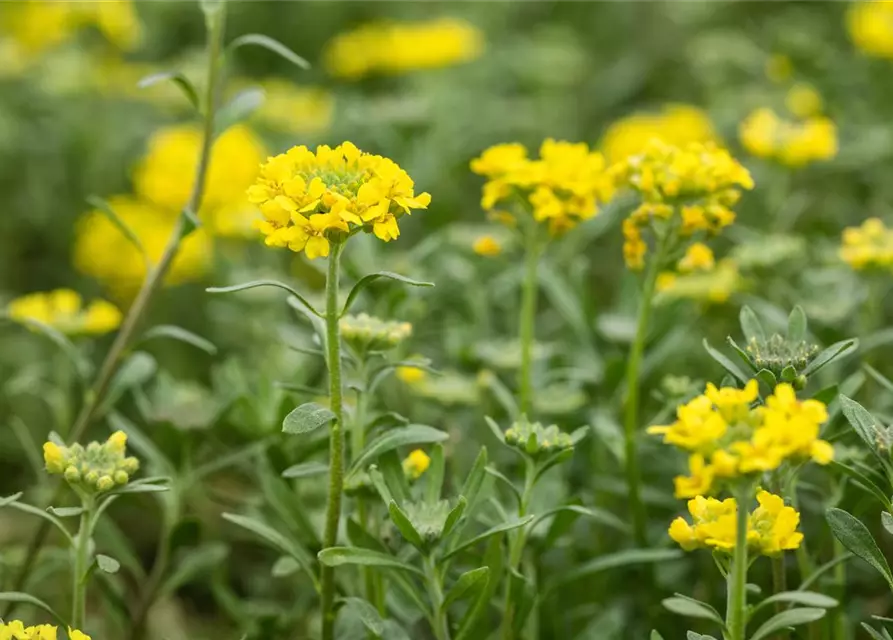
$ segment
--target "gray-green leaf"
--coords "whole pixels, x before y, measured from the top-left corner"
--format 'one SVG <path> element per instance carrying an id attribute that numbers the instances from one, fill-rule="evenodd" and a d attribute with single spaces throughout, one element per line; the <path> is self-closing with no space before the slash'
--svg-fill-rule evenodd
<path id="1" fill-rule="evenodd" d="M 440 442 L 449 438 L 448 433 L 426 425 L 412 424 L 402 428 L 397 428 L 386 432 L 370 442 L 354 462 L 349 473 L 354 473 L 365 468 L 369 464 L 375 461 L 378 457 L 387 452 L 392 451 L 402 446 Z"/>
<path id="2" fill-rule="evenodd" d="M 893 579 L 888 562 L 881 552 L 871 534 L 862 522 L 844 510 L 836 508 L 829 508 L 826 512 L 826 518 L 834 536 L 851 552 L 865 561 L 878 571 L 885 579 L 893 591 Z"/>
<path id="3" fill-rule="evenodd" d="M 775 615 L 758 628 L 750 640 L 761 640 L 769 637 L 774 633 L 786 628 L 806 624 L 821 619 L 825 614 L 827 610 L 820 608 L 796 608 L 784 611 Z"/>
<path id="4" fill-rule="evenodd" d="M 310 402 L 301 405 L 294 409 L 285 417 L 282 427 L 283 432 L 289 434 L 296 435 L 310 432 L 337 419 L 334 412 L 316 403 Z"/>
<path id="5" fill-rule="evenodd" d="M 419 569 L 390 555 L 368 549 L 355 547 L 330 547 L 319 552 L 318 557 L 321 563 L 331 567 L 346 565 L 372 566 L 395 569 L 411 572 L 420 575 L 424 575 Z"/>

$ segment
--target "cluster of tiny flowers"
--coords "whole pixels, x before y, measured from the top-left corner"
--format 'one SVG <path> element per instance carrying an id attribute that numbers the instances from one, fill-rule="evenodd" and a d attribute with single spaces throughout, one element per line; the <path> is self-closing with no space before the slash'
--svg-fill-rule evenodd
<path id="1" fill-rule="evenodd" d="M 52 625 L 47 624 L 25 627 L 21 621 L 14 620 L 7 623 L 0 621 L 0 640 L 58 640 L 57 627 Z M 69 640 L 91 640 L 90 636 L 78 630 L 68 627 L 67 631 Z"/>
<path id="2" fill-rule="evenodd" d="M 654 138 L 674 146 L 682 146 L 696 142 L 701 143 L 716 140 L 717 136 L 710 119 L 706 112 L 696 106 L 681 104 L 667 104 L 658 112 L 637 113 L 623 118 L 615 122 L 608 128 L 601 141 L 601 149 L 610 162 L 619 162 L 630 156 L 642 153 Z"/>
<path id="3" fill-rule="evenodd" d="M 86 447 L 76 443 L 70 446 L 60 446 L 52 442 L 46 442 L 43 447 L 44 459 L 47 471 L 51 474 L 63 475 L 66 480 L 70 484 L 84 488 L 90 491 L 101 492 L 108 491 L 117 486 L 125 485 L 139 468 L 139 461 L 134 457 L 125 456 L 127 436 L 123 431 L 116 431 L 104 443 L 92 442 Z"/>
<path id="4" fill-rule="evenodd" d="M 339 322 L 342 338 L 349 344 L 360 350 L 371 349 L 375 350 L 388 349 L 395 347 L 411 335 L 413 326 L 408 322 L 390 321 L 385 321 L 364 313 L 355 316 L 351 315 L 344 316 Z"/>
<path id="5" fill-rule="evenodd" d="M 791 366 L 798 372 L 802 371 L 814 358 L 818 352 L 818 346 L 812 344 L 805 341 L 791 342 L 779 334 L 773 334 L 770 338 L 763 340 L 751 338 L 745 348 L 756 369 L 768 369 L 778 378 L 786 367 Z"/>
<path id="6" fill-rule="evenodd" d="M 748 152 L 758 157 L 770 158 L 792 167 L 800 167 L 814 162 L 832 159 L 837 155 L 838 149 L 837 128 L 833 121 L 824 116 L 814 115 L 798 120 L 787 120 L 768 108 L 760 108 L 750 114 L 740 125 L 739 135 L 743 145 Z"/>
<path id="7" fill-rule="evenodd" d="M 893 3 L 878 1 L 863 1 L 854 3 L 848 14 L 848 27 L 851 39 L 858 49 L 871 56 L 893 58 Z"/>
<path id="8" fill-rule="evenodd" d="M 535 222 L 548 223 L 549 231 L 555 236 L 596 215 L 599 205 L 606 203 L 614 194 L 614 182 L 605 159 L 600 153 L 593 151 L 584 143 L 573 143 L 548 139 L 541 144 L 539 159 L 529 158 L 527 149 L 519 143 L 500 144 L 489 148 L 470 163 L 472 171 L 489 179 L 484 186 L 481 204 L 484 210 L 493 211 L 499 204 L 506 205 L 513 196 L 520 196 L 530 205 Z M 510 224 L 515 223 L 515 217 L 501 211 L 498 218 Z"/>
<path id="9" fill-rule="evenodd" d="M 688 501 L 688 509 L 692 519 L 691 524 L 682 517 L 676 518 L 669 527 L 669 536 L 684 549 L 689 551 L 699 548 L 707 548 L 726 553 L 733 551 L 736 543 L 736 519 L 737 505 L 734 497 L 721 500 L 699 496 Z M 756 495 L 759 506 L 748 516 L 746 544 L 751 551 L 764 555 L 775 556 L 786 550 L 798 549 L 804 535 L 797 530 L 801 516 L 793 507 L 785 506 L 783 498 L 765 491 L 761 491 Z"/>
<path id="10" fill-rule="evenodd" d="M 421 449 L 415 449 L 402 462 L 402 466 L 405 476 L 412 480 L 416 480 L 422 476 L 429 467 L 431 461 L 429 456 Z"/>
<path id="11" fill-rule="evenodd" d="M 477 28 L 466 22 L 451 18 L 443 18 L 435 20 L 409 23 L 383 22 L 364 25 L 352 31 L 338 35 L 328 44 L 324 56 L 326 66 L 334 75 L 351 79 L 357 79 L 374 73 L 389 74 L 400 74 L 417 70 L 445 67 L 472 60 L 479 56 L 483 48 L 483 35 Z"/>
<path id="12" fill-rule="evenodd" d="M 7 313 L 11 319 L 19 321 L 35 321 L 51 327 L 67 335 L 84 334 L 103 334 L 117 329 L 122 319 L 121 311 L 112 303 L 98 298 L 85 306 L 79 293 L 69 289 L 59 289 L 50 292 L 29 294 L 13 300 L 8 304 Z"/>
<path id="13" fill-rule="evenodd" d="M 265 219 L 256 223 L 268 246 L 288 248 L 296 252 L 304 251 L 309 259 L 329 256 L 330 240 L 340 241 L 355 230 L 371 231 L 380 239 L 387 242 L 399 236 L 398 218 L 414 209 L 426 209 L 432 198 L 426 193 L 415 195 L 413 181 L 406 172 L 390 159 L 362 152 L 349 141 L 336 147 L 320 146 L 314 152 L 303 146 L 294 147 L 287 152 L 270 158 L 262 165 L 259 178 L 248 190 L 248 199 L 259 207 Z"/>
<path id="14" fill-rule="evenodd" d="M 873 268 L 888 269 L 893 267 L 893 229 L 888 228 L 879 218 L 868 218 L 860 227 L 849 227 L 844 230 L 842 238 L 842 245 L 839 252 L 841 259 L 855 270 L 863 270 Z"/>
<path id="15" fill-rule="evenodd" d="M 643 203 L 623 222 L 624 245 L 623 250 L 626 263 L 629 268 L 637 270 L 643 267 L 647 247 L 642 231 L 656 220 L 677 224 L 680 235 L 688 236 L 701 231 L 716 233 L 733 222 L 736 214 L 729 208 L 739 200 L 741 189 L 753 189 L 753 181 L 746 169 L 725 150 L 712 143 L 692 143 L 682 147 L 676 147 L 654 138 L 642 153 L 632 156 L 615 166 L 613 170 L 620 182 L 639 193 Z"/>
<path id="16" fill-rule="evenodd" d="M 510 428 L 505 431 L 505 442 L 527 454 L 535 457 L 572 448 L 574 443 L 569 435 L 560 431 L 556 424 L 545 427 L 539 423 L 531 423 L 523 416 L 519 421 L 514 423 Z"/>
<path id="17" fill-rule="evenodd" d="M 819 438 L 819 429 L 828 417 L 825 405 L 817 400 L 798 401 L 792 386 L 786 383 L 779 384 L 763 406 L 751 407 L 758 394 L 758 382 L 752 379 L 742 390 L 728 387 L 719 389 L 708 383 L 705 393 L 678 407 L 676 421 L 670 425 L 649 427 L 648 433 L 663 435 L 664 442 L 689 452 L 689 475 L 675 478 L 675 494 L 677 498 L 688 498 L 716 492 L 719 484 L 732 478 L 775 470 L 786 460 L 802 460 L 811 459 L 820 464 L 827 464 L 834 456 L 832 444 Z"/>

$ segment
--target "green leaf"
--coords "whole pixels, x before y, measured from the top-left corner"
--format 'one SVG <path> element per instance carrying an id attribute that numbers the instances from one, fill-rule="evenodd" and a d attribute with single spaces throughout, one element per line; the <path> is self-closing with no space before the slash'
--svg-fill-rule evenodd
<path id="1" fill-rule="evenodd" d="M 129 356 L 120 367 L 113 377 L 99 412 L 103 414 L 116 405 L 126 392 L 135 387 L 140 387 L 151 379 L 157 373 L 158 365 L 154 357 L 145 352 L 137 351 Z"/>
<path id="2" fill-rule="evenodd" d="M 755 377 L 764 383 L 770 390 L 774 390 L 775 387 L 778 383 L 777 379 L 774 373 L 768 369 L 763 368 L 765 369 L 761 369 L 757 372 Z"/>
<path id="3" fill-rule="evenodd" d="M 808 607 L 822 608 L 826 609 L 838 606 L 839 602 L 835 599 L 819 593 L 799 590 L 797 591 L 789 591 L 777 593 L 767 598 L 754 607 L 753 611 L 756 611 L 764 607 L 776 603 L 791 603 Z"/>
<path id="4" fill-rule="evenodd" d="M 288 292 L 299 301 L 307 309 L 314 315 L 321 319 L 325 316 L 318 311 L 300 294 L 294 289 L 286 284 L 275 280 L 265 279 L 253 281 L 247 283 L 225 287 L 215 287 L 207 288 L 206 291 L 210 293 L 229 293 L 242 291 L 254 288 L 267 286 L 279 288 Z"/>
<path id="5" fill-rule="evenodd" d="M 29 604 L 37 607 L 47 612 L 57 621 L 65 627 L 69 623 L 57 613 L 45 602 L 29 594 L 21 592 L 0 592 L 0 602 Z"/>
<path id="6" fill-rule="evenodd" d="M 888 511 L 883 511 L 881 514 L 881 522 L 884 529 L 893 536 L 893 515 Z"/>
<path id="7" fill-rule="evenodd" d="M 501 481 L 513 494 L 519 504 L 521 503 L 522 498 L 521 493 L 511 481 L 511 480 L 495 468 L 490 466 L 484 468 L 485 473 Z"/>
<path id="8" fill-rule="evenodd" d="M 874 568 L 884 577 L 891 589 L 893 589 L 893 575 L 887 562 L 870 533 L 863 523 L 844 510 L 836 508 L 829 508 L 826 512 L 826 518 L 834 536 L 840 541 L 842 545 L 854 554 L 862 559 Z"/>
<path id="9" fill-rule="evenodd" d="M 109 220 L 120 232 L 139 252 L 143 260 L 146 265 L 150 264 L 150 260 L 140 239 L 135 233 L 118 215 L 107 201 L 97 196 L 87 196 L 86 202 Z"/>
<path id="10" fill-rule="evenodd" d="M 74 546 L 74 541 L 72 536 L 64 525 L 61 520 L 48 512 L 31 505 L 11 500 L 7 497 L 0 505 L 0 507 L 6 507 L 15 509 L 41 518 L 49 522 L 61 532 L 72 547 Z M 21 494 L 17 494 L 19 497 Z"/>
<path id="11" fill-rule="evenodd" d="M 460 495 L 465 497 L 470 507 L 474 507 L 485 476 L 485 470 L 488 460 L 488 452 L 486 447 L 482 446 L 468 475 L 466 478 L 460 491 Z"/>
<path id="12" fill-rule="evenodd" d="M 265 92 L 260 87 L 250 87 L 239 92 L 227 103 L 220 108 L 214 117 L 214 136 L 217 137 L 232 126 L 249 118 L 263 103 L 265 99 Z"/>
<path id="13" fill-rule="evenodd" d="M 468 503 L 465 497 L 460 495 L 456 505 L 449 513 L 445 521 L 443 531 L 443 537 L 447 536 L 451 533 L 458 523 L 465 511 Z"/>
<path id="14" fill-rule="evenodd" d="M 832 460 L 830 463 L 831 468 L 838 470 L 851 478 L 857 483 L 860 488 L 874 496 L 888 511 L 893 511 L 893 504 L 881 488 L 870 478 L 859 471 L 847 465 Z"/>
<path id="15" fill-rule="evenodd" d="M 496 578 L 486 582 L 481 588 L 476 598 L 471 602 L 458 626 L 458 630 L 455 636 L 455 640 L 472 640 L 487 637 L 488 633 L 481 631 L 477 633 L 479 620 L 496 593 L 500 580 Z M 483 559 L 483 565 L 490 569 L 490 576 L 502 576 L 506 559 L 502 546 L 504 534 L 498 534 L 490 538 Z"/>
<path id="16" fill-rule="evenodd" d="M 190 550 L 182 556 L 159 590 L 161 594 L 168 595 L 175 593 L 179 588 L 194 581 L 199 581 L 206 578 L 212 571 L 223 563 L 229 554 L 229 550 L 225 544 L 217 542 L 212 542 Z M 301 566 L 292 557 L 286 556 L 294 565 L 296 569 Z"/>
<path id="17" fill-rule="evenodd" d="M 430 464 L 425 474 L 424 485 L 424 489 L 425 501 L 431 504 L 435 503 L 439 500 L 441 495 L 444 476 L 445 463 L 443 446 L 437 442 L 432 448 L 430 458 Z"/>
<path id="18" fill-rule="evenodd" d="M 807 319 L 801 306 L 797 305 L 792 309 L 788 319 L 787 334 L 787 342 L 798 343 L 805 340 L 807 336 Z"/>
<path id="19" fill-rule="evenodd" d="M 282 427 L 282 432 L 293 435 L 297 435 L 310 432 L 337 419 L 336 415 L 331 410 L 316 403 L 310 402 L 301 405 L 294 409 L 285 417 Z"/>
<path id="20" fill-rule="evenodd" d="M 851 353 L 858 349 L 859 343 L 857 339 L 846 339 L 833 344 L 819 353 L 807 366 L 803 371 L 804 375 L 809 376 L 815 373 L 830 362 L 838 358 Z"/>
<path id="21" fill-rule="evenodd" d="M 806 624 L 821 619 L 826 613 L 825 609 L 817 608 L 796 608 L 781 612 L 772 617 L 759 627 L 750 640 L 761 640 L 769 637 L 776 632 L 786 628 Z"/>
<path id="22" fill-rule="evenodd" d="M 217 354 L 217 347 L 208 340 L 181 327 L 173 325 L 158 325 L 149 329 L 141 336 L 140 341 L 141 342 L 157 338 L 167 338 L 179 341 L 195 347 L 211 355 Z"/>
<path id="23" fill-rule="evenodd" d="M 101 554 L 97 554 L 96 559 L 96 563 L 99 569 L 105 573 L 114 574 L 120 570 L 120 563 L 112 557 Z"/>
<path id="24" fill-rule="evenodd" d="M 504 523 L 495 526 L 476 536 L 461 543 L 442 556 L 443 561 L 470 547 L 494 535 L 519 528 L 529 524 L 534 518 L 533 514 L 524 518 Z"/>
<path id="25" fill-rule="evenodd" d="M 447 433 L 429 426 L 417 424 L 412 424 L 405 427 L 391 430 L 384 433 L 368 444 L 352 465 L 349 473 L 354 473 L 363 469 L 383 454 L 403 446 L 441 442 L 449 437 Z"/>
<path id="26" fill-rule="evenodd" d="M 165 81 L 169 81 L 175 84 L 179 88 L 190 103 L 198 112 L 200 109 L 200 100 L 196 89 L 189 79 L 182 72 L 176 71 L 165 71 L 146 76 L 137 82 L 137 88 L 143 89 Z"/>
<path id="27" fill-rule="evenodd" d="M 354 611 L 368 630 L 376 636 L 382 636 L 385 630 L 384 622 L 374 606 L 364 599 L 357 597 L 345 597 L 338 599 L 344 606 Z"/>
<path id="28" fill-rule="evenodd" d="M 531 528 L 535 528 L 541 521 L 551 516 L 561 512 L 570 512 L 586 516 L 605 525 L 625 533 L 629 532 L 629 525 L 609 511 L 595 507 L 587 507 L 573 504 L 568 505 L 557 506 L 537 515 Z"/>
<path id="29" fill-rule="evenodd" d="M 717 611 L 711 605 L 689 598 L 676 596 L 676 597 L 667 598 L 662 601 L 663 606 L 670 611 L 679 615 L 687 617 L 704 619 L 712 621 L 724 628 L 724 621 Z"/>
<path id="30" fill-rule="evenodd" d="M 651 630 L 650 640 L 664 640 L 663 636 L 656 630 Z"/>
<path id="31" fill-rule="evenodd" d="M 560 586 L 584 577 L 610 569 L 624 566 L 671 561 L 682 557 L 682 551 L 677 549 L 629 549 L 597 557 L 573 569 L 562 574 L 546 587 L 546 591 L 551 591 Z"/>
<path id="32" fill-rule="evenodd" d="M 466 572 L 460 575 L 458 579 L 446 594 L 441 607 L 441 611 L 446 611 L 451 604 L 460 599 L 468 597 L 473 597 L 486 587 L 490 576 L 490 567 L 484 566 Z"/>
<path id="33" fill-rule="evenodd" d="M 7 506 L 12 503 L 16 502 L 23 494 L 21 491 L 17 493 L 0 499 L 0 508 Z"/>
<path id="34" fill-rule="evenodd" d="M 283 478 L 303 478 L 327 473 L 329 468 L 327 464 L 312 461 L 291 466 L 281 473 Z"/>
<path id="35" fill-rule="evenodd" d="M 877 422 L 873 416 L 863 407 L 858 403 L 846 396 L 842 394 L 839 397 L 840 406 L 843 414 L 847 421 L 872 452 L 879 455 L 877 437 Z"/>
<path id="36" fill-rule="evenodd" d="M 798 376 L 796 369 L 792 365 L 788 365 L 784 367 L 781 373 L 782 380 L 789 383 L 793 382 Z"/>
<path id="37" fill-rule="evenodd" d="M 259 46 L 267 49 L 277 54 L 281 57 L 302 69 L 310 69 L 311 65 L 305 59 L 298 55 L 285 45 L 279 41 L 265 35 L 252 33 L 243 35 L 236 38 L 226 47 L 229 52 L 234 52 L 238 47 L 250 45 Z"/>
<path id="38" fill-rule="evenodd" d="M 742 332 L 748 342 L 755 339 L 762 342 L 766 340 L 766 336 L 760 320 L 749 306 L 746 305 L 741 308 L 739 316 L 740 324 Z"/>
<path id="39" fill-rule="evenodd" d="M 61 518 L 72 517 L 81 515 L 84 511 L 83 507 L 55 507 L 50 506 L 45 510 L 53 515 Z"/>
<path id="40" fill-rule="evenodd" d="M 386 505 L 395 500 L 387 484 L 384 479 L 382 472 L 378 469 L 376 465 L 371 465 L 368 472 L 373 485 Z"/>
<path id="41" fill-rule="evenodd" d="M 372 566 L 390 569 L 397 569 L 417 574 L 423 576 L 424 574 L 417 568 L 391 555 L 363 548 L 353 547 L 330 547 L 319 552 L 318 557 L 321 563 L 327 566 L 334 567 L 345 565 Z"/>
<path id="42" fill-rule="evenodd" d="M 753 372 L 755 373 L 757 369 L 750 356 L 745 350 L 741 348 L 731 336 L 727 336 L 726 341 L 728 345 L 732 347 L 736 354 L 745 366 Z"/>
<path id="43" fill-rule="evenodd" d="M 712 358 L 741 383 L 746 383 L 750 378 L 735 364 L 727 357 L 717 350 L 713 348 L 705 338 L 703 341 L 703 347 Z"/>
<path id="44" fill-rule="evenodd" d="M 862 366 L 865 371 L 888 392 L 893 393 L 893 381 L 892 381 L 882 374 L 876 369 L 867 363 L 863 363 Z"/>
<path id="45" fill-rule="evenodd" d="M 882 629 L 883 633 L 884 634 L 880 633 L 871 627 L 866 623 L 862 621 L 861 625 L 864 630 L 870 635 L 872 640 L 890 640 L 890 636 L 886 629 Z"/>
<path id="46" fill-rule="evenodd" d="M 355 299 L 362 291 L 365 288 L 380 278 L 385 278 L 397 281 L 408 285 L 420 287 L 434 287 L 433 283 L 415 280 L 405 276 L 395 273 L 386 271 L 382 271 L 365 276 L 358 281 L 351 290 L 348 295 L 343 308 L 341 312 L 341 316 L 345 315 L 350 309 Z"/>
<path id="47" fill-rule="evenodd" d="M 486 415 L 484 418 L 487 425 L 498 441 L 505 444 L 505 437 L 504 433 L 497 423 L 493 419 Z"/>
<path id="48" fill-rule="evenodd" d="M 392 521 L 400 532 L 403 537 L 414 546 L 421 550 L 426 547 L 420 535 L 411 522 L 405 512 L 404 513 L 393 499 L 388 503 L 388 510 Z"/>
<path id="49" fill-rule="evenodd" d="M 295 559 L 290 556 L 280 556 L 274 564 L 271 570 L 271 575 L 277 578 L 290 576 L 300 570 L 300 564 Z"/>
<path id="50" fill-rule="evenodd" d="M 689 630 L 686 634 L 686 640 L 717 640 L 713 636 L 700 634 Z"/>

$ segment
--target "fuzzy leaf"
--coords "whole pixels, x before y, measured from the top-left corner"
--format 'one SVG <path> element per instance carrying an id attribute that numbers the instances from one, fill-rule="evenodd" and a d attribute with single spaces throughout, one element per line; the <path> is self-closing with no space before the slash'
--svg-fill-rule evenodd
<path id="1" fill-rule="evenodd" d="M 787 342 L 798 343 L 805 340 L 807 336 L 807 320 L 802 307 L 796 305 L 791 312 L 788 319 L 787 334 Z"/>
<path id="2" fill-rule="evenodd" d="M 739 316 L 740 324 L 742 332 L 747 342 L 755 339 L 762 342 L 766 341 L 766 336 L 760 320 L 749 306 L 746 305 L 741 308 Z"/>
<path id="3" fill-rule="evenodd" d="M 809 376 L 817 372 L 827 364 L 833 360 L 853 352 L 858 348 L 859 342 L 857 339 L 846 339 L 833 344 L 822 351 L 813 359 L 803 371 L 804 375 Z"/>
<path id="4" fill-rule="evenodd" d="M 490 572 L 490 568 L 485 566 L 468 571 L 462 574 L 446 594 L 442 605 L 441 606 L 442 611 L 446 611 L 451 604 L 457 600 L 468 597 L 473 597 L 486 587 L 489 580 Z"/>
<path id="5" fill-rule="evenodd" d="M 420 575 L 424 575 L 419 569 L 391 555 L 363 548 L 353 547 L 330 547 L 319 552 L 318 557 L 321 563 L 327 566 L 334 567 L 345 565 L 374 566 L 383 568 L 398 569 Z"/>
<path id="6" fill-rule="evenodd" d="M 328 465 L 318 462 L 312 461 L 291 466 L 281 473 L 283 478 L 301 478 L 324 474 L 328 471 Z"/>
<path id="7" fill-rule="evenodd" d="M 388 510 L 392 521 L 405 539 L 420 550 L 424 548 L 424 543 L 420 535 L 411 522 L 405 512 L 400 509 L 396 502 L 392 500 L 388 505 Z"/>
<path id="8" fill-rule="evenodd" d="M 705 603 L 689 598 L 677 597 L 666 598 L 662 602 L 663 606 L 670 611 L 679 615 L 686 617 L 710 620 L 724 627 L 724 621 L 717 611 L 711 606 Z"/>
<path id="9" fill-rule="evenodd" d="M 324 425 L 336 420 L 336 414 L 330 410 L 316 403 L 310 402 L 301 405 L 290 412 L 285 418 L 283 422 L 282 429 L 283 433 L 294 435 L 304 434 L 315 430 Z"/>
<path id="10" fill-rule="evenodd" d="M 854 554 L 862 559 L 874 568 L 884 577 L 891 589 L 893 589 L 893 577 L 886 559 L 881 552 L 871 534 L 862 522 L 844 510 L 836 508 L 831 508 L 826 511 L 826 518 L 834 536 L 840 541 L 842 545 Z"/>
<path id="11" fill-rule="evenodd" d="M 96 559 L 96 563 L 99 569 L 105 573 L 114 574 L 120 570 L 120 563 L 112 557 L 101 554 L 97 554 Z"/>
<path id="12" fill-rule="evenodd" d="M 819 608 L 796 608 L 780 612 L 761 625 L 749 640 L 761 640 L 769 637 L 776 632 L 786 628 L 806 624 L 821 619 L 826 613 L 825 609 Z"/>
<path id="13" fill-rule="evenodd" d="M 873 416 L 861 405 L 843 394 L 839 396 L 840 406 L 843 414 L 847 421 L 872 452 L 878 454 L 877 431 L 877 422 Z"/>

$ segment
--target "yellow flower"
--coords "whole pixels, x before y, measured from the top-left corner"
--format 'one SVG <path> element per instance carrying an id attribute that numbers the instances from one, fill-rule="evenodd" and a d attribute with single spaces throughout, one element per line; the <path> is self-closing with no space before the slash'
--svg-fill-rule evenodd
<path id="1" fill-rule="evenodd" d="M 681 546 L 684 550 L 689 551 L 696 549 L 699 545 L 694 528 L 682 517 L 678 517 L 671 522 L 668 532 L 671 538 Z"/>
<path id="2" fill-rule="evenodd" d="M 474 252 L 481 256 L 492 257 L 499 255 L 502 251 L 501 245 L 492 235 L 484 235 L 477 238 L 474 242 L 472 247 Z"/>
<path id="3" fill-rule="evenodd" d="M 425 380 L 428 374 L 423 369 L 412 366 L 400 366 L 395 369 L 395 374 L 398 379 L 407 384 L 413 385 L 421 382 Z"/>
<path id="4" fill-rule="evenodd" d="M 99 492 L 109 491 L 117 485 L 125 485 L 139 468 L 138 458 L 126 456 L 126 434 L 118 430 L 104 442 L 92 442 L 86 447 L 76 443 L 70 446 L 60 446 L 48 441 L 43 446 L 44 458 L 48 474 L 63 475 L 67 482 L 88 491 Z"/>
<path id="5" fill-rule="evenodd" d="M 768 555 L 776 555 L 785 550 L 797 549 L 802 542 L 803 534 L 797 531 L 800 515 L 793 507 L 785 506 L 783 498 L 765 491 L 761 491 L 756 495 L 759 505 L 750 516 L 749 525 L 758 535 L 757 545 L 761 554 Z"/>
<path id="6" fill-rule="evenodd" d="M 690 476 L 678 476 L 674 479 L 675 489 L 675 497 L 681 499 L 690 498 L 710 492 L 715 475 L 714 469 L 709 465 L 705 464 L 704 457 L 700 454 L 695 454 L 689 457 L 689 468 Z"/>
<path id="7" fill-rule="evenodd" d="M 715 259 L 712 251 L 707 245 L 697 242 L 688 247 L 685 256 L 677 263 L 677 268 L 680 272 L 685 273 L 696 271 L 708 271 L 714 268 L 715 264 Z"/>
<path id="8" fill-rule="evenodd" d="M 893 58 L 893 6 L 890 2 L 878 1 L 864 1 L 853 3 L 847 17 L 847 24 L 851 38 L 858 49 L 871 56 Z"/>
<path id="9" fill-rule="evenodd" d="M 657 113 L 638 113 L 623 118 L 613 123 L 606 132 L 601 142 L 601 147 L 606 157 L 612 162 L 622 161 L 630 156 L 642 153 L 654 138 L 675 146 L 684 146 L 690 143 L 715 141 L 717 136 L 709 117 L 706 112 L 695 106 L 680 104 L 667 104 Z"/>
<path id="10" fill-rule="evenodd" d="M 739 136 L 744 147 L 755 156 L 774 159 L 788 166 L 799 167 L 814 162 L 832 159 L 837 155 L 838 149 L 836 124 L 825 116 L 811 116 L 799 121 L 784 120 L 769 108 L 761 108 L 751 113 L 739 126 Z"/>
<path id="11" fill-rule="evenodd" d="M 415 195 L 413 182 L 407 173 L 391 160 L 362 152 L 348 141 L 336 147 L 318 146 L 315 153 L 304 146 L 294 147 L 286 153 L 270 158 L 262 165 L 260 176 L 247 192 L 249 200 L 258 206 L 265 219 L 255 225 L 263 233 L 267 246 L 287 247 L 296 252 L 304 251 L 309 259 L 328 256 L 330 240 L 343 241 L 351 233 L 361 230 L 372 233 L 385 242 L 399 237 L 398 218 L 414 209 L 426 209 L 432 197 L 426 193 Z"/>
<path id="12" fill-rule="evenodd" d="M 323 88 L 299 86 L 291 82 L 278 79 L 265 80 L 261 85 L 265 95 L 264 102 L 254 115 L 260 122 L 274 129 L 299 135 L 317 134 L 330 128 L 334 112 L 334 96 Z"/>
<path id="13" fill-rule="evenodd" d="M 719 389 L 711 383 L 706 385 L 705 395 L 727 422 L 731 423 L 746 419 L 750 409 L 750 405 L 757 399 L 759 391 L 757 379 L 752 379 L 745 386 L 744 390 L 728 387 Z"/>
<path id="14" fill-rule="evenodd" d="M 889 229 L 879 218 L 868 218 L 858 227 L 849 227 L 844 230 L 842 237 L 842 245 L 839 251 L 840 258 L 856 270 L 862 270 L 870 268 L 877 268 L 888 269 L 893 267 L 893 229 Z"/>
<path id="15" fill-rule="evenodd" d="M 478 58 L 483 48 L 483 35 L 477 28 L 466 22 L 452 18 L 442 18 L 421 22 L 383 22 L 366 24 L 354 30 L 339 35 L 329 42 L 324 53 L 325 66 L 336 76 L 354 80 L 373 73 L 400 74 L 412 71 L 450 66 Z"/>
<path id="16" fill-rule="evenodd" d="M 123 453 L 126 447 L 127 437 L 126 433 L 120 430 L 118 430 L 109 437 L 107 441 L 107 446 L 110 450 Z"/>
<path id="17" fill-rule="evenodd" d="M 53 442 L 46 442 L 43 446 L 44 459 L 47 471 L 52 474 L 58 474 L 63 472 L 66 466 L 66 458 L 61 448 Z"/>
<path id="18" fill-rule="evenodd" d="M 91 637 L 84 633 L 78 630 L 73 629 L 69 627 L 68 630 L 69 636 L 69 640 L 91 640 Z"/>
<path id="19" fill-rule="evenodd" d="M 49 326 L 65 334 L 103 334 L 115 330 L 121 324 L 122 316 L 120 310 L 110 302 L 98 299 L 85 306 L 80 295 L 75 291 L 68 289 L 59 289 L 45 293 L 32 293 L 16 299 L 9 303 L 8 312 L 10 319 L 23 321 L 32 320 Z"/>
<path id="20" fill-rule="evenodd" d="M 0 640 L 57 640 L 57 627 L 52 625 L 46 624 L 25 627 L 23 623 L 19 620 L 13 620 L 6 623 L 0 622 Z M 72 629 L 68 627 L 68 636 L 69 640 L 91 640 L 89 636 L 77 630 Z"/>
<path id="21" fill-rule="evenodd" d="M 414 480 L 418 479 L 430 466 L 430 458 L 425 452 L 420 449 L 415 449 L 402 462 L 403 471 L 406 476 Z"/>
<path id="22" fill-rule="evenodd" d="M 801 118 L 807 118 L 817 115 L 821 113 L 823 104 L 822 97 L 813 86 L 805 83 L 798 83 L 790 88 L 785 98 L 785 104 L 788 110 L 794 115 Z"/>

